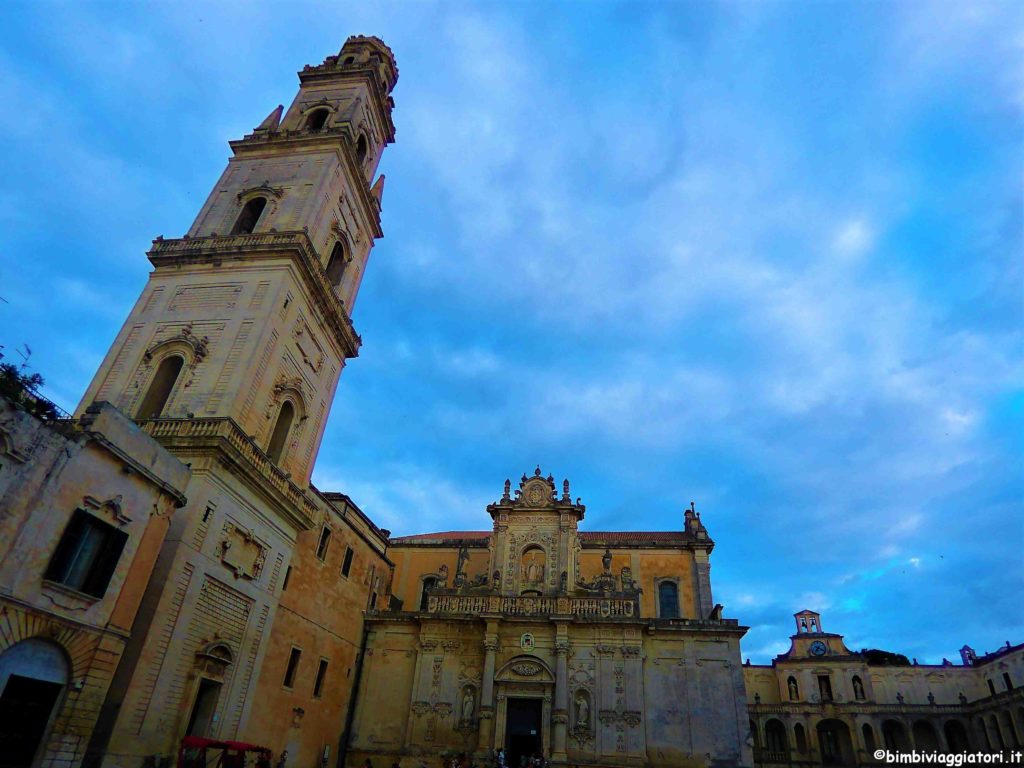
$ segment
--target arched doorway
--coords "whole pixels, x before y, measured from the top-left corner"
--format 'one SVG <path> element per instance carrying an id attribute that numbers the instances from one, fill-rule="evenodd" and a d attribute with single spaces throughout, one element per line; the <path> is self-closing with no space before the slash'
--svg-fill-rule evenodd
<path id="1" fill-rule="evenodd" d="M 3 745 L 3 765 L 7 768 L 30 768 L 37 754 L 44 744 L 67 687 L 70 667 L 63 649 L 54 643 L 34 638 L 15 644 L 0 655 L 0 741 Z"/>
<path id="2" fill-rule="evenodd" d="M 913 725 L 912 731 L 915 746 L 917 750 L 922 751 L 935 752 L 939 750 L 939 742 L 934 728 L 932 724 L 925 720 L 918 720 Z"/>
<path id="3" fill-rule="evenodd" d="M 817 724 L 817 732 L 821 753 L 822 765 L 855 765 L 854 751 L 848 726 L 842 721 L 835 719 L 826 719 Z"/>
<path id="4" fill-rule="evenodd" d="M 773 718 L 765 723 L 764 733 L 765 749 L 764 762 L 788 762 L 788 741 L 785 727 L 780 720 Z"/>
<path id="5" fill-rule="evenodd" d="M 948 720 L 944 726 L 944 731 L 949 751 L 953 753 L 967 752 L 971 749 L 966 727 L 959 720 Z"/>
<path id="6" fill-rule="evenodd" d="M 909 751 L 909 742 L 906 730 L 901 722 L 894 720 L 885 720 L 882 726 L 883 741 L 886 748 L 891 751 L 895 751 L 904 752 Z"/>

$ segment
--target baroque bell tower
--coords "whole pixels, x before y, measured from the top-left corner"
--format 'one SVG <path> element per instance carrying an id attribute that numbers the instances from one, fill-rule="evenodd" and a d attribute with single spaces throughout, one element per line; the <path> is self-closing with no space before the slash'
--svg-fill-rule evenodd
<path id="1" fill-rule="evenodd" d="M 156 238 L 148 255 L 154 271 L 78 408 L 81 414 L 95 401 L 109 401 L 191 468 L 184 507 L 170 517 L 163 540 L 153 544 L 156 562 L 89 750 L 107 756 L 103 768 L 134 768 L 153 755 L 173 755 L 185 735 L 233 739 L 246 734 L 254 707 L 284 704 L 288 690 L 273 700 L 253 701 L 262 660 L 276 663 L 284 642 L 274 621 L 299 547 L 326 540 L 336 515 L 329 500 L 310 486 L 309 480 L 342 368 L 361 346 L 350 316 L 374 240 L 382 236 L 379 217 L 384 178 L 375 176 L 383 149 L 394 140 L 392 91 L 399 75 L 391 50 L 376 37 L 349 37 L 339 53 L 299 72 L 300 89 L 287 111 L 279 105 L 251 134 L 230 143 L 233 155 L 186 235 L 176 239 Z"/>
<path id="2" fill-rule="evenodd" d="M 155 270 L 80 404 L 79 413 L 94 401 L 109 401 L 140 422 L 162 421 L 148 429 L 158 436 L 183 440 L 185 427 L 165 420 L 192 421 L 192 432 L 228 429 L 220 420 L 229 420 L 301 488 L 306 488 L 321 440 L 330 406 L 345 360 L 357 355 L 360 342 L 350 316 L 372 245 L 381 236 L 380 209 L 384 177 L 374 178 L 384 147 L 394 140 L 391 92 L 399 74 L 391 51 L 375 37 L 350 37 L 339 54 L 300 71 L 300 89 L 286 113 L 280 105 L 249 135 L 230 143 L 234 154 L 185 237 L 176 239 L 157 238 L 148 256 Z"/>

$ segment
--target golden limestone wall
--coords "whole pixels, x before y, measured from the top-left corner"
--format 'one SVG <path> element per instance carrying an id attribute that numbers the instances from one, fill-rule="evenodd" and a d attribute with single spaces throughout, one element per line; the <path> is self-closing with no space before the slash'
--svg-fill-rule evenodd
<path id="1" fill-rule="evenodd" d="M 0 674 L 0 691 L 11 674 L 58 683 L 60 687 L 49 728 L 37 757 L 42 768 L 78 765 L 86 754 L 104 700 L 138 610 L 144 587 L 174 511 L 181 504 L 189 470 L 109 405 L 93 406 L 76 425 L 43 423 L 0 398 Z M 99 597 L 62 583 L 48 568 L 76 512 L 125 536 L 123 548 Z"/>
<path id="2" fill-rule="evenodd" d="M 485 761 L 491 750 L 505 746 L 508 702 L 523 697 L 539 699 L 542 712 L 542 751 L 558 758 L 557 724 L 566 728 L 563 760 L 608 765 L 707 766 L 706 754 L 730 764 L 750 765 L 738 641 L 742 630 L 733 627 L 652 630 L 644 625 L 594 621 L 558 623 L 554 620 L 461 619 L 399 620 L 382 617 L 372 619 L 348 765 L 359 765 L 364 760 L 413 767 L 422 759 L 435 766 L 438 755 L 466 753 Z M 559 632 L 565 633 L 565 715 L 558 713 Z M 489 665 L 486 639 L 494 648 L 491 686 L 487 687 Z"/>
<path id="3" fill-rule="evenodd" d="M 847 765 L 875 765 L 874 750 L 908 751 L 912 749 L 938 751 L 1001 750 L 1024 744 L 1024 646 L 1006 648 L 971 665 L 868 665 L 866 658 L 847 649 L 840 635 L 818 632 L 803 632 L 791 637 L 791 648 L 770 666 L 748 665 L 743 668 L 750 729 L 758 765 L 774 765 L 796 760 L 818 763 L 825 759 Z M 801 612 L 800 616 L 820 618 L 811 612 Z"/>

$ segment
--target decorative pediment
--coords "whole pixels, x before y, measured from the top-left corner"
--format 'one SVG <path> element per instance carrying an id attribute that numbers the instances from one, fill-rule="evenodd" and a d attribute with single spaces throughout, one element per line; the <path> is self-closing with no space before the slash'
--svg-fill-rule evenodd
<path id="1" fill-rule="evenodd" d="M 568 479 L 563 481 L 560 494 L 557 488 L 554 476 L 550 474 L 544 477 L 538 465 L 531 476 L 523 475 L 519 483 L 519 488 L 513 491 L 511 480 L 506 480 L 502 497 L 496 502 L 488 506 L 488 511 L 495 519 L 506 520 L 512 512 L 519 519 L 521 512 L 556 512 L 560 515 L 569 515 L 569 519 L 581 520 L 586 509 L 577 498 L 575 504 L 571 497 Z"/>
<path id="2" fill-rule="evenodd" d="M 205 357 L 208 351 L 209 337 L 198 338 L 193 332 L 191 324 L 186 324 L 177 333 L 154 344 L 147 349 L 144 355 L 144 360 L 147 364 L 164 348 L 177 346 L 186 348 L 189 353 L 187 362 L 194 366 Z"/>
<path id="3" fill-rule="evenodd" d="M 499 682 L 522 682 L 541 683 L 554 682 L 554 677 L 550 669 L 542 660 L 528 656 L 518 656 L 506 663 L 495 676 L 495 680 Z"/>
<path id="4" fill-rule="evenodd" d="M 123 498 L 120 494 L 104 501 L 88 495 L 83 498 L 83 506 L 88 509 L 98 513 L 109 515 L 116 522 L 120 524 L 126 524 L 131 522 L 131 518 L 127 517 L 123 512 L 122 505 Z"/>

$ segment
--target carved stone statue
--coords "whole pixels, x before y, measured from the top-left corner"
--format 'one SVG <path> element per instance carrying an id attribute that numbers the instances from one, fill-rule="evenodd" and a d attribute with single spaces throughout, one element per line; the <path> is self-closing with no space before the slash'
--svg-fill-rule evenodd
<path id="1" fill-rule="evenodd" d="M 791 678 L 788 683 L 788 687 L 790 700 L 796 700 L 798 697 L 798 691 L 797 684 L 795 680 Z"/>
<path id="2" fill-rule="evenodd" d="M 607 575 L 611 571 L 612 557 L 610 550 L 606 548 L 605 552 L 602 557 L 602 562 L 604 571 Z"/>
<path id="3" fill-rule="evenodd" d="M 473 694 L 472 690 L 467 688 L 462 699 L 462 709 L 461 707 L 462 719 L 465 722 L 469 722 L 473 720 L 474 705 Z"/>
<path id="4" fill-rule="evenodd" d="M 583 729 L 589 727 L 589 704 L 585 695 L 579 695 L 576 700 L 576 717 L 575 724 L 576 728 Z"/>
<path id="5" fill-rule="evenodd" d="M 855 678 L 853 682 L 854 693 L 856 698 L 859 700 L 865 698 L 863 686 L 859 678 Z"/>
<path id="6" fill-rule="evenodd" d="M 900 705 L 904 705 L 905 698 L 901 692 L 897 692 L 896 697 L 897 701 Z"/>
<path id="7" fill-rule="evenodd" d="M 531 553 L 529 561 L 525 568 L 525 578 L 528 583 L 536 583 L 543 580 L 544 570 L 544 566 L 537 562 L 536 553 Z"/>

